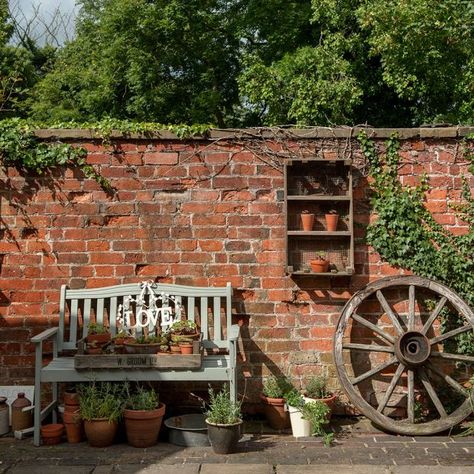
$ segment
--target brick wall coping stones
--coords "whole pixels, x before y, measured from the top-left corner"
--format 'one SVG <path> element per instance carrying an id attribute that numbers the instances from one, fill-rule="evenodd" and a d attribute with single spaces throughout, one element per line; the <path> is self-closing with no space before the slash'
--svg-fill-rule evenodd
<path id="1" fill-rule="evenodd" d="M 338 138 L 347 138 L 356 137 L 360 131 L 365 130 L 370 138 L 389 138 L 395 131 L 401 139 L 407 139 L 420 138 L 424 139 L 435 138 L 461 138 L 474 134 L 474 127 L 460 126 L 452 126 L 450 127 L 389 128 L 353 127 L 339 127 L 335 128 L 325 127 L 291 128 L 274 128 L 270 127 L 239 129 L 211 129 L 207 135 L 181 138 L 174 133 L 167 130 L 163 130 L 147 133 L 126 133 L 115 130 L 109 138 L 122 139 L 131 139 L 190 140 L 244 139 L 261 138 L 271 139 L 276 136 L 301 139 Z M 81 129 L 37 129 L 34 134 L 40 139 L 100 139 L 93 130 Z"/>

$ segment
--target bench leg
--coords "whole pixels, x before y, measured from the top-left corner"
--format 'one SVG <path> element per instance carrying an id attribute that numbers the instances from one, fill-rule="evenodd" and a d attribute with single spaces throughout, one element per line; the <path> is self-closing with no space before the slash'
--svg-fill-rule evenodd
<path id="1" fill-rule="evenodd" d="M 52 421 L 53 423 L 57 423 L 58 416 L 58 383 L 53 381 L 52 386 L 52 397 L 53 401 L 55 404 L 55 408 L 52 413 Z"/>
<path id="2" fill-rule="evenodd" d="M 42 355 L 42 349 L 41 344 L 37 344 L 36 349 L 35 374 L 34 404 L 34 425 L 33 442 L 35 446 L 40 446 L 40 438 L 41 416 L 41 377 Z"/>

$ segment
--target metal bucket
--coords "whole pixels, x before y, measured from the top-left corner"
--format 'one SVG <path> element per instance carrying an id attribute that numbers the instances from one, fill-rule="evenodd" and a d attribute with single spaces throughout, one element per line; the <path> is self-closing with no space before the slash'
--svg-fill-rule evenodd
<path id="1" fill-rule="evenodd" d="M 202 414 L 187 414 L 170 418 L 164 421 L 165 426 L 169 429 L 169 442 L 176 445 L 188 447 L 199 446 L 209 446 L 210 444 L 208 439 L 207 426 L 205 422 L 205 416 Z"/>

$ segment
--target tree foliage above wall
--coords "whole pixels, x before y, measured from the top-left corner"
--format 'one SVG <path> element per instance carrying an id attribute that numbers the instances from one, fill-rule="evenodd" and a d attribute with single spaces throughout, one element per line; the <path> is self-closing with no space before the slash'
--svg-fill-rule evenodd
<path id="1" fill-rule="evenodd" d="M 0 0 L 0 65 L 4 98 L 7 84 L 15 83 L 14 104 L 3 99 L 3 116 L 6 109 L 42 120 L 99 120 L 105 117 L 165 123 L 212 123 L 218 126 L 253 126 L 282 124 L 331 125 L 368 123 L 374 126 L 408 126 L 437 122 L 474 124 L 474 2 L 460 0 L 241 0 L 81 0 L 75 39 L 56 51 L 52 69 L 48 66 L 53 50 L 41 60 L 34 59 L 35 51 L 7 44 L 9 33 L 7 1 Z"/>

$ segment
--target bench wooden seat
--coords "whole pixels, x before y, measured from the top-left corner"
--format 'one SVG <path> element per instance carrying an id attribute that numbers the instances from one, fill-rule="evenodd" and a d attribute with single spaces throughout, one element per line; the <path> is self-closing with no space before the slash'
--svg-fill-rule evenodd
<path id="1" fill-rule="evenodd" d="M 68 289 L 65 285 L 61 287 L 59 326 L 46 330 L 30 339 L 36 346 L 35 380 L 34 435 L 34 445 L 40 445 L 40 423 L 51 411 L 56 422 L 58 403 L 58 383 L 68 382 L 115 381 L 222 381 L 229 383 L 231 398 L 236 401 L 237 395 L 236 360 L 239 325 L 232 325 L 231 314 L 232 289 L 230 283 L 225 287 L 196 287 L 158 283 L 151 286 L 155 295 L 162 295 L 162 303 L 154 302 L 156 309 L 160 305 L 171 305 L 171 299 L 179 303 L 175 310 L 179 317 L 189 319 L 197 323 L 202 334 L 202 346 L 212 354 L 204 355 L 201 367 L 194 369 L 165 370 L 156 368 L 96 369 L 79 370 L 75 368 L 73 355 L 77 348 L 78 340 L 87 336 L 87 330 L 90 323 L 95 322 L 109 327 L 113 336 L 120 325 L 121 308 L 127 308 L 136 319 L 143 309 L 137 304 L 132 305 L 126 300 L 130 297 L 136 297 L 143 292 L 143 284 L 135 283 L 100 288 L 75 290 Z M 41 383 L 52 383 L 52 402 L 41 411 Z M 53 359 L 44 365 L 43 343 L 49 340 L 53 342 Z M 135 330 L 138 337 L 141 333 L 142 329 L 138 326 Z M 154 329 L 150 320 L 149 330 Z M 218 350 L 218 354 L 211 353 Z"/>

